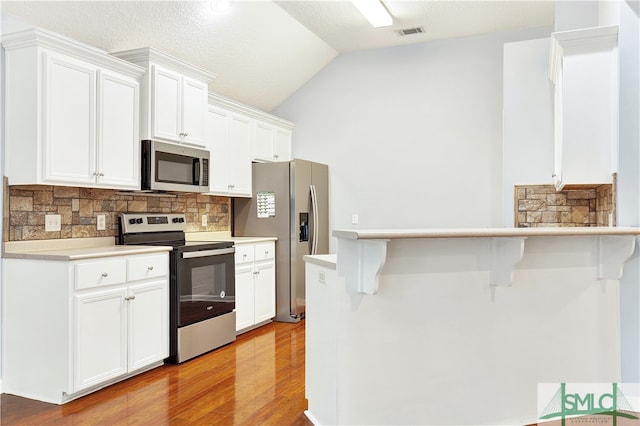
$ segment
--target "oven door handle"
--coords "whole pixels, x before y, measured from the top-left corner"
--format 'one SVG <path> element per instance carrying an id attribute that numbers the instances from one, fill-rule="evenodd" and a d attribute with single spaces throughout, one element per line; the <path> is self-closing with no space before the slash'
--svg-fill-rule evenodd
<path id="1" fill-rule="evenodd" d="M 213 256 L 226 254 L 230 254 L 235 252 L 235 248 L 231 247 L 233 248 L 218 249 L 187 252 L 182 253 L 182 258 L 197 258 Z"/>

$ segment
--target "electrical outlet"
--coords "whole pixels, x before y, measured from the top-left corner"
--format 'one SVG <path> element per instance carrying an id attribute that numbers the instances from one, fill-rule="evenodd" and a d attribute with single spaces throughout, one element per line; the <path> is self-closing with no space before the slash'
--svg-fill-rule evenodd
<path id="1" fill-rule="evenodd" d="M 209 217 L 205 214 L 203 214 L 201 218 L 202 226 L 207 226 L 208 218 Z"/>
<path id="2" fill-rule="evenodd" d="M 97 230 L 105 230 L 106 228 L 106 215 L 102 214 L 98 214 L 100 215 L 97 215 Z"/>
<path id="3" fill-rule="evenodd" d="M 61 215 L 57 214 L 53 214 L 51 215 L 45 215 L 45 231 L 47 232 L 51 232 L 60 231 L 61 229 Z"/>
<path id="4" fill-rule="evenodd" d="M 351 223 L 354 225 L 358 224 L 359 220 L 358 214 L 354 213 L 352 216 Z"/>

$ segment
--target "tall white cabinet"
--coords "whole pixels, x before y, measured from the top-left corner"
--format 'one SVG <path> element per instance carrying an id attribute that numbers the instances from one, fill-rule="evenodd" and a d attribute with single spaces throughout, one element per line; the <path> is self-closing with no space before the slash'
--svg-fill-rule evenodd
<path id="1" fill-rule="evenodd" d="M 555 148 L 553 181 L 558 191 L 567 184 L 600 184 L 612 182 L 612 174 L 617 170 L 618 122 L 618 57 L 617 50 L 618 26 L 608 26 L 552 33 L 549 71 L 554 87 L 554 132 Z"/>
<path id="2" fill-rule="evenodd" d="M 208 93 L 208 84 L 214 80 L 215 76 L 207 71 L 150 47 L 112 53 L 112 55 L 143 67 L 147 70 L 142 83 L 142 90 L 141 139 L 157 139 L 179 143 L 185 143 L 197 146 L 205 146 Z"/>
<path id="3" fill-rule="evenodd" d="M 5 172 L 11 184 L 44 184 L 125 189 L 139 189 L 139 88 L 144 69 L 110 56 L 106 52 L 47 31 L 34 29 L 11 34 L 3 35 L 2 45 L 5 53 L 5 155 Z"/>
<path id="4" fill-rule="evenodd" d="M 60 404 L 117 381 L 162 364 L 168 353 L 169 318 L 168 253 L 164 252 L 98 257 L 77 260 L 13 258 L 3 259 L 3 391 L 24 397 Z"/>

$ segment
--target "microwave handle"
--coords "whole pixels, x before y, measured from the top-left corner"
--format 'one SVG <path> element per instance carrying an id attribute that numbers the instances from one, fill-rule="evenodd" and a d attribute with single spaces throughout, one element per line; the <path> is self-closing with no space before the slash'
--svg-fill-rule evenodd
<path id="1" fill-rule="evenodd" d="M 195 185 L 199 185 L 200 181 L 200 167 L 201 169 L 200 162 L 200 158 L 194 158 L 193 161 L 193 184 Z"/>

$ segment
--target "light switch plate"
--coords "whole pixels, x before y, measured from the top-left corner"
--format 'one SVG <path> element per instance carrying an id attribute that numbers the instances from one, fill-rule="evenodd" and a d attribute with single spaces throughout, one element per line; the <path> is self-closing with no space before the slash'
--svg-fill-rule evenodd
<path id="1" fill-rule="evenodd" d="M 106 215 L 102 214 L 98 215 L 97 216 L 97 230 L 105 230 L 106 228 Z"/>
<path id="2" fill-rule="evenodd" d="M 209 217 L 205 214 L 203 214 L 201 218 L 202 227 L 203 226 L 207 226 L 208 218 Z"/>
<path id="3" fill-rule="evenodd" d="M 61 229 L 61 215 L 57 214 L 52 214 L 54 215 L 45 215 L 45 231 L 47 232 L 51 232 L 60 231 Z"/>

